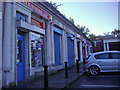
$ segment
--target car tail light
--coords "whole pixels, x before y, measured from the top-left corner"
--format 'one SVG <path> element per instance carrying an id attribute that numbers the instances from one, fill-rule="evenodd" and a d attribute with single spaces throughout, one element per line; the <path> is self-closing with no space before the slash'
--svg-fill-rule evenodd
<path id="1" fill-rule="evenodd" d="M 87 58 L 87 61 L 89 59 L 91 55 L 90 54 Z"/>
<path id="2" fill-rule="evenodd" d="M 89 63 L 87 62 L 89 61 L 85 61 L 85 64 Z"/>

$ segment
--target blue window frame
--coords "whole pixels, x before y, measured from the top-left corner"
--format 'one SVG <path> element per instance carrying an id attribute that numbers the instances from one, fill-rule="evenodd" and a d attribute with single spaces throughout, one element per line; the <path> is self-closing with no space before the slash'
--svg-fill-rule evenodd
<path id="1" fill-rule="evenodd" d="M 61 34 L 61 36 L 63 32 L 59 29 L 55 27 L 53 27 L 53 31 L 59 33 L 57 34 Z"/>
<path id="2" fill-rule="evenodd" d="M 21 20 L 26 21 L 27 16 L 21 13 L 17 12 L 16 13 L 16 21 Z"/>

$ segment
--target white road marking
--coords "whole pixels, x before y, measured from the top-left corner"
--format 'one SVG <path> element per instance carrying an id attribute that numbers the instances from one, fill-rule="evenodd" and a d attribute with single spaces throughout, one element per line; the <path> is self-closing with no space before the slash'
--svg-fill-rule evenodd
<path id="1" fill-rule="evenodd" d="M 80 86 L 87 87 L 120 87 L 120 85 L 82 85 Z"/>
<path id="2" fill-rule="evenodd" d="M 94 78 L 95 77 L 120 77 L 120 75 L 114 75 L 110 76 L 90 76 Z"/>

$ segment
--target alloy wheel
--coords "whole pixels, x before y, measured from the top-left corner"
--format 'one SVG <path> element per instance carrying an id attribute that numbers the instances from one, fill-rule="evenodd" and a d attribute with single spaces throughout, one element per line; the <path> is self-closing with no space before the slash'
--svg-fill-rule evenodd
<path id="1" fill-rule="evenodd" d="M 96 66 L 91 66 L 89 70 L 90 74 L 94 75 L 98 75 L 100 71 L 98 67 Z"/>

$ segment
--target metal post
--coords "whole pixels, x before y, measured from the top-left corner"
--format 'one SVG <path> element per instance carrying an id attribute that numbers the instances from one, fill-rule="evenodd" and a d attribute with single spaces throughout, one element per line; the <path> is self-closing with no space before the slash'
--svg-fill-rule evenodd
<path id="1" fill-rule="evenodd" d="M 68 73 L 67 62 L 65 62 L 65 78 L 68 78 Z"/>
<path id="2" fill-rule="evenodd" d="M 46 65 L 44 65 L 44 88 L 48 88 L 48 66 Z"/>
<path id="3" fill-rule="evenodd" d="M 79 72 L 79 60 L 76 60 L 77 72 Z"/>

